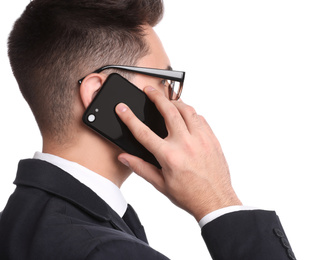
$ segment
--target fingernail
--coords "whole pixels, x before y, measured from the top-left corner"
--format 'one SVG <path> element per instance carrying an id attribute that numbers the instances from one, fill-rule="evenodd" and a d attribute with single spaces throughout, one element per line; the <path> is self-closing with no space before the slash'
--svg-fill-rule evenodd
<path id="1" fill-rule="evenodd" d="M 122 158 L 118 158 L 120 159 L 118 160 L 126 166 L 129 167 L 129 165 L 128 161 Z"/>
<path id="2" fill-rule="evenodd" d="M 121 104 L 118 104 L 116 108 L 118 112 L 122 113 L 127 111 L 128 107 L 124 104 L 120 103 Z"/>
<path id="3" fill-rule="evenodd" d="M 155 90 L 153 87 L 149 86 L 145 88 L 145 90 L 146 92 L 150 92 Z"/>

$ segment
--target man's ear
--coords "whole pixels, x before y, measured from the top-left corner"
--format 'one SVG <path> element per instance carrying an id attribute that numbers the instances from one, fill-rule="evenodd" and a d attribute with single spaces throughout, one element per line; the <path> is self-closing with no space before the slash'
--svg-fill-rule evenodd
<path id="1" fill-rule="evenodd" d="M 83 104 L 85 108 L 87 108 L 96 95 L 106 79 L 106 76 L 102 74 L 93 73 L 93 74 L 88 75 L 83 81 L 80 86 L 80 96 Z"/>

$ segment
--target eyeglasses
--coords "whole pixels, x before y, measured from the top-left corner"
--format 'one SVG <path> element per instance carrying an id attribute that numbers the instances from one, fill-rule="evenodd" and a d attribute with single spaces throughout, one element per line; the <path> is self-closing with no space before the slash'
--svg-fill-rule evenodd
<path id="1" fill-rule="evenodd" d="M 119 69 L 127 71 L 134 72 L 163 79 L 167 85 L 167 95 L 170 100 L 178 100 L 182 92 L 185 76 L 185 72 L 171 70 L 171 68 L 167 70 L 150 68 L 138 67 L 131 66 L 113 65 L 108 65 L 100 68 L 91 73 L 99 73 L 105 70 L 110 69 Z M 79 85 L 81 85 L 83 81 L 87 76 L 78 81 Z"/>

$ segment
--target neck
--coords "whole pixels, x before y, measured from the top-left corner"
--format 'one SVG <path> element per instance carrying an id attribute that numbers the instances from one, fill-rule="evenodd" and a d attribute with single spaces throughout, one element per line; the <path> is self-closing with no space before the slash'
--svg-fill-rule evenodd
<path id="1" fill-rule="evenodd" d="M 97 135 L 87 134 L 84 133 L 67 143 L 66 145 L 58 144 L 47 138 L 43 138 L 43 152 L 55 155 L 68 160 L 75 162 L 108 179 L 120 188 L 124 181 L 128 178 L 131 173 L 129 169 L 119 162 L 117 158 L 122 151 L 116 146 Z"/>

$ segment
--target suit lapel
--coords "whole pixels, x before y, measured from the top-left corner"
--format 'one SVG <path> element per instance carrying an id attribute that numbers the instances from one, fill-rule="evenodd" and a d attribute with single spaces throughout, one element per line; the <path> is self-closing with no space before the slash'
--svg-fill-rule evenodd
<path id="1" fill-rule="evenodd" d="M 148 243 L 147 238 L 145 233 L 144 228 L 141 223 L 137 214 L 130 204 L 128 204 L 128 207 L 123 217 L 123 219 L 130 229 L 132 230 L 136 237 L 145 242 Z"/>
<path id="2" fill-rule="evenodd" d="M 17 176 L 13 184 L 28 186 L 44 190 L 70 202 L 83 210 L 88 214 L 101 221 L 108 221 L 114 228 L 134 236 L 132 231 L 113 209 L 108 206 L 99 196 L 86 186 L 77 180 L 69 174 L 61 169 L 45 161 L 33 159 L 19 161 Z"/>

